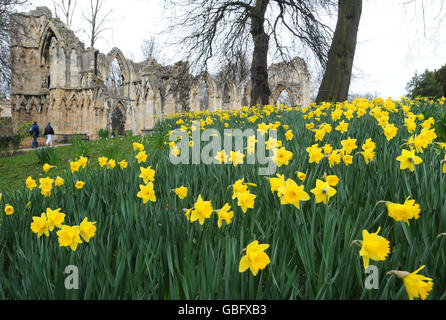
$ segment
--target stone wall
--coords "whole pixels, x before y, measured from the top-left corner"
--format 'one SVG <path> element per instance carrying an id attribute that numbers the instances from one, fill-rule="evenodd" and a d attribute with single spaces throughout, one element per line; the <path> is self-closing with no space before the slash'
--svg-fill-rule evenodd
<path id="1" fill-rule="evenodd" d="M 139 63 L 126 59 L 120 49 L 114 48 L 106 55 L 93 48 L 85 48 L 84 44 L 59 19 L 53 18 L 50 10 L 44 6 L 30 12 L 14 14 L 12 18 L 17 20 L 18 29 L 11 33 L 11 63 L 12 69 L 11 102 L 12 122 L 15 130 L 23 123 L 35 121 L 45 126 L 50 121 L 57 134 L 83 133 L 94 137 L 99 129 L 106 128 L 112 131 L 118 130 L 121 134 L 130 129 L 134 135 L 153 128 L 155 121 L 165 115 L 181 112 L 202 110 L 233 109 L 248 104 L 250 93 L 249 83 L 220 83 L 207 73 L 194 77 L 189 72 L 189 63 L 180 61 L 170 66 L 162 66 L 152 58 Z M 270 103 L 275 104 L 281 92 L 286 90 L 293 105 L 309 105 L 309 76 L 304 60 L 297 58 L 290 64 L 274 64 L 269 69 L 269 78 L 272 94 Z"/>
<path id="2" fill-rule="evenodd" d="M 4 98 L 0 98 L 0 118 L 3 117 L 11 117 L 11 101 L 8 99 Z"/>

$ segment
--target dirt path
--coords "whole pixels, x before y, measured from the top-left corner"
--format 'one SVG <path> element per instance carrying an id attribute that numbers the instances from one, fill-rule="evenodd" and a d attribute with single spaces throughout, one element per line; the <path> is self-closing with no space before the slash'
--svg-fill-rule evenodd
<path id="1" fill-rule="evenodd" d="M 46 147 L 44 146 L 40 146 L 42 147 L 34 148 L 30 148 L 20 149 L 16 151 L 24 151 L 22 152 L 27 151 L 36 150 L 41 149 Z M 56 145 L 53 145 L 54 149 L 56 147 L 68 146 L 71 144 L 60 144 Z"/>

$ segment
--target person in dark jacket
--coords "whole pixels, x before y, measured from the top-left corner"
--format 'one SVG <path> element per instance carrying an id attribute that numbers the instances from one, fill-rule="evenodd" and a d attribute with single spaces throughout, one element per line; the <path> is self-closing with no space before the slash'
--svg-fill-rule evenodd
<path id="1" fill-rule="evenodd" d="M 46 146 L 48 146 L 48 145 L 52 147 L 53 146 L 52 141 L 52 136 L 54 135 L 54 131 L 49 122 L 48 125 L 45 127 L 44 134 L 45 135 L 47 136 Z"/>
<path id="2" fill-rule="evenodd" d="M 32 148 L 38 148 L 38 144 L 37 139 L 38 138 L 40 134 L 40 130 L 36 120 L 34 123 L 31 127 L 30 129 L 30 133 L 33 137 L 34 138 L 32 144 Z"/>

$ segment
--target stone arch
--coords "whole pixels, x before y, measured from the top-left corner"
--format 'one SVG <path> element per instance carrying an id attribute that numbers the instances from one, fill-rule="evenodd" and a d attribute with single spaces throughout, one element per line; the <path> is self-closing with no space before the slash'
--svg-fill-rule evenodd
<path id="1" fill-rule="evenodd" d="M 140 101 L 141 99 L 140 105 L 137 105 L 138 115 L 136 118 L 137 126 L 137 130 L 138 132 L 143 129 L 153 128 L 153 115 L 156 114 L 155 105 L 156 107 L 157 101 L 156 103 L 157 98 L 153 89 L 152 88 L 152 84 L 146 79 L 141 87 L 141 96 Z"/>
<path id="2" fill-rule="evenodd" d="M 34 19 L 31 19 L 29 22 L 28 29 L 29 35 L 32 37 L 37 37 L 38 35 L 38 24 L 34 22 Z"/>
<path id="3" fill-rule="evenodd" d="M 144 105 L 143 92 L 141 84 L 138 84 L 134 87 L 136 88 L 134 97 L 134 102 L 130 102 L 133 104 L 134 112 L 134 114 L 132 114 L 132 119 L 134 115 L 135 120 L 133 120 L 136 126 L 136 128 L 137 134 L 141 128 L 142 128 L 144 124 L 143 125 L 145 114 Z"/>
<path id="4" fill-rule="evenodd" d="M 83 101 L 84 101 L 83 105 L 88 109 L 90 109 L 92 106 L 92 100 L 90 95 L 89 94 L 85 94 L 84 97 Z"/>
<path id="5" fill-rule="evenodd" d="M 71 109 L 67 101 L 67 97 L 64 95 L 60 100 L 59 108 L 59 112 L 58 127 L 62 129 L 63 130 L 65 130 L 61 128 L 70 128 L 72 127 L 71 116 Z"/>
<path id="6" fill-rule="evenodd" d="M 154 96 L 153 94 L 154 102 L 154 113 L 157 115 L 164 115 L 166 111 L 166 90 L 167 89 L 162 86 L 161 86 L 154 90 Z"/>
<path id="7" fill-rule="evenodd" d="M 32 97 L 29 102 L 29 111 L 31 112 L 35 111 L 36 112 L 40 112 L 40 102 L 37 101 L 35 97 Z"/>
<path id="8" fill-rule="evenodd" d="M 212 110 L 213 106 L 213 101 L 215 97 L 215 87 L 213 81 L 208 72 L 204 72 L 198 79 L 198 83 L 199 105 L 199 109 L 200 111 L 205 110 Z"/>
<path id="9" fill-rule="evenodd" d="M 50 98 L 50 102 L 47 107 L 47 111 L 46 112 L 50 114 L 53 113 L 51 112 L 57 109 L 56 102 L 57 101 L 55 95 L 53 94 L 51 94 Z"/>
<path id="10" fill-rule="evenodd" d="M 228 80 L 223 83 L 222 94 L 222 109 L 224 110 L 228 110 L 234 107 L 234 103 L 235 95 L 234 84 L 230 81 Z"/>
<path id="11" fill-rule="evenodd" d="M 68 102 L 68 106 L 71 110 L 70 121 L 71 119 L 71 125 L 74 131 L 78 133 L 81 133 L 82 129 L 82 113 L 79 107 L 80 107 L 80 100 L 76 92 L 74 92 L 69 95 Z"/>
<path id="12" fill-rule="evenodd" d="M 56 73 L 51 69 L 51 65 L 55 63 L 55 61 L 51 61 L 52 59 L 51 57 L 55 54 L 55 50 L 60 44 L 61 38 L 56 29 L 50 21 L 45 26 L 41 35 L 39 43 L 40 57 L 40 65 L 42 69 L 42 75 L 41 82 L 43 88 L 50 88 L 52 82 L 56 83 L 58 79 L 51 79 L 51 77 L 55 78 Z"/>
<path id="13" fill-rule="evenodd" d="M 286 90 L 290 98 L 290 106 L 309 106 L 309 75 L 305 61 L 301 58 L 297 57 L 289 61 L 285 61 L 271 65 L 268 69 L 268 80 L 272 90 L 272 94 L 270 97 L 270 104 L 275 104 L 283 90 Z"/>
<path id="14" fill-rule="evenodd" d="M 19 118 L 19 122 L 23 123 L 25 122 L 29 122 L 32 120 L 30 107 L 29 100 L 24 96 L 23 95 L 19 101 L 17 111 L 19 111 L 18 118 Z"/>
<path id="15" fill-rule="evenodd" d="M 72 92 L 69 96 L 68 100 L 69 102 L 70 107 L 77 107 L 77 100 L 78 102 L 77 96 L 75 92 Z"/>
<path id="16" fill-rule="evenodd" d="M 172 84 L 167 84 L 165 88 L 165 99 L 164 103 L 165 105 L 164 107 L 165 113 L 169 115 L 174 114 L 178 112 L 181 112 L 181 105 L 178 98 L 178 94 L 175 89 L 177 87 L 173 87 Z"/>
<path id="17" fill-rule="evenodd" d="M 286 91 L 289 97 L 290 101 L 290 107 L 295 105 L 295 101 L 293 94 L 293 92 L 286 84 L 282 83 L 278 83 L 274 89 L 273 89 L 271 97 L 272 99 L 272 103 L 275 104 L 278 102 L 279 98 L 283 91 Z"/>
<path id="18" fill-rule="evenodd" d="M 119 135 L 124 135 L 125 133 L 126 114 L 126 110 L 122 101 L 118 101 L 112 106 L 110 114 L 110 125 L 111 133 L 116 133 L 116 129 L 119 133 Z"/>
<path id="19" fill-rule="evenodd" d="M 79 98 L 76 105 L 75 112 L 77 120 L 78 132 L 83 133 L 87 133 L 86 130 L 85 122 L 86 120 L 86 115 L 84 111 L 84 105 L 82 99 Z"/>
<path id="20" fill-rule="evenodd" d="M 194 112 L 195 111 L 199 110 L 199 92 L 200 90 L 195 81 L 191 87 L 189 94 L 190 106 L 190 111 Z"/>
<path id="21" fill-rule="evenodd" d="M 45 61 L 44 61 L 47 49 L 48 51 L 51 44 L 51 42 L 52 38 L 56 38 L 57 42 L 61 44 L 62 38 L 61 36 L 51 21 L 48 21 L 45 25 L 41 34 L 39 42 L 40 57 L 40 61 L 41 65 L 45 65 Z"/>
<path id="22" fill-rule="evenodd" d="M 77 108 L 81 110 L 85 109 L 84 108 L 84 101 L 81 95 L 79 93 L 77 96 Z"/>
<path id="23" fill-rule="evenodd" d="M 31 112 L 32 110 L 32 106 L 30 102 L 32 100 L 28 97 L 29 98 L 25 98 L 24 101 L 25 103 L 26 101 L 26 105 L 25 108 L 26 112 Z"/>
<path id="24" fill-rule="evenodd" d="M 61 100 L 60 106 L 61 110 L 71 109 L 70 105 L 68 104 L 67 97 L 65 95 L 61 98 L 60 102 Z"/>
<path id="25" fill-rule="evenodd" d="M 283 90 L 280 94 L 278 98 L 276 103 L 280 105 L 283 105 L 289 107 L 293 106 L 293 104 L 291 101 L 291 96 L 288 92 L 287 90 Z"/>
<path id="26" fill-rule="evenodd" d="M 201 79 L 199 87 L 199 109 L 200 111 L 209 109 L 209 104 L 210 100 L 209 97 L 209 90 L 207 84 L 207 83 L 205 80 Z"/>
<path id="27" fill-rule="evenodd" d="M 149 97 L 150 99 L 150 94 L 152 94 L 152 97 L 154 92 L 151 85 L 149 81 L 148 80 L 145 84 L 144 88 L 143 95 L 145 101 L 148 101 Z"/>
<path id="28" fill-rule="evenodd" d="M 107 58 L 108 56 L 107 73 L 111 70 L 113 62 L 116 59 L 122 72 L 123 78 L 124 76 L 123 83 L 128 83 L 129 81 L 130 69 L 126 59 L 125 58 L 121 50 L 120 49 L 115 47 L 108 53 Z"/>
<path id="29" fill-rule="evenodd" d="M 29 63 L 32 65 L 37 65 L 39 60 L 35 51 L 33 50 L 31 50 L 29 59 Z"/>
<path id="30" fill-rule="evenodd" d="M 18 107 L 17 111 L 27 112 L 28 111 L 28 107 L 26 99 L 23 96 L 22 98 L 19 104 L 18 103 Z"/>
<path id="31" fill-rule="evenodd" d="M 135 105 L 137 106 L 141 104 L 143 100 L 142 93 L 141 89 L 138 87 L 135 92 Z"/>

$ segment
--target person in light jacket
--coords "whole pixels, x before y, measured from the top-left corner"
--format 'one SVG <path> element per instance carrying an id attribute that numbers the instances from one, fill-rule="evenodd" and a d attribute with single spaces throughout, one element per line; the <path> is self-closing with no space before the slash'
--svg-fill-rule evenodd
<path id="1" fill-rule="evenodd" d="M 48 125 L 45 127 L 44 134 L 45 135 L 47 136 L 46 146 L 50 145 L 48 146 L 52 147 L 53 146 L 52 139 L 53 134 L 54 136 L 54 131 L 49 122 Z"/>

